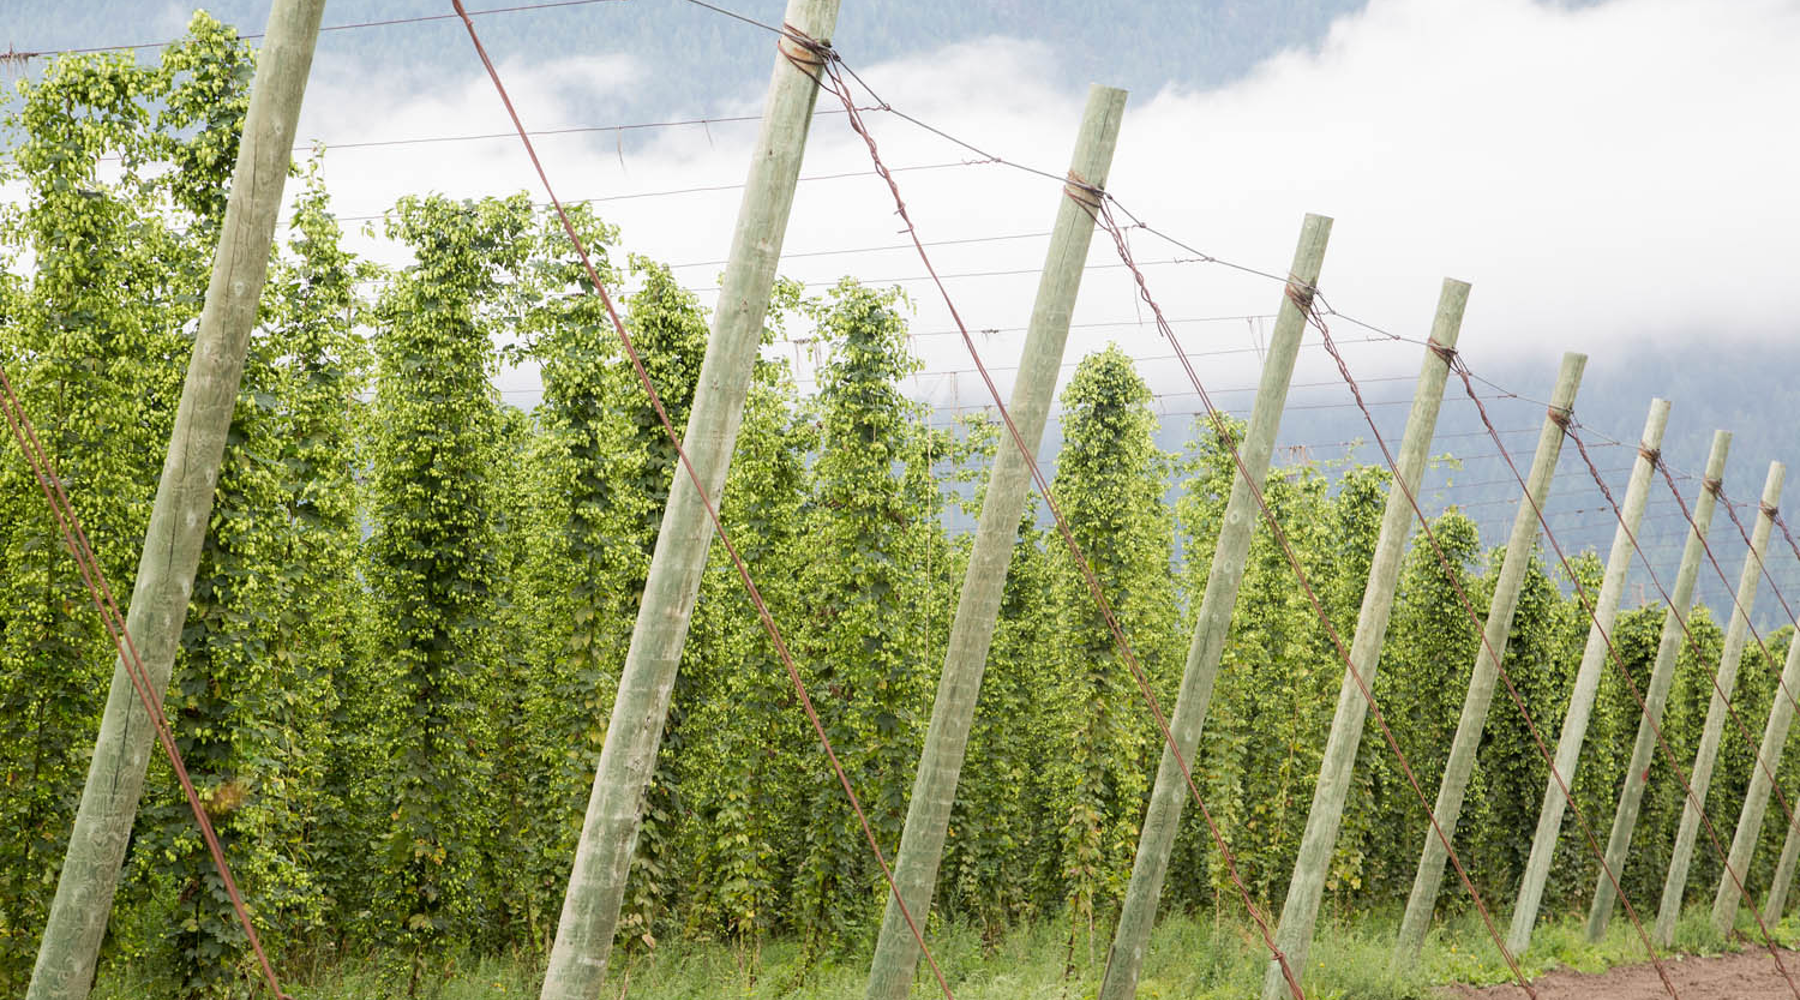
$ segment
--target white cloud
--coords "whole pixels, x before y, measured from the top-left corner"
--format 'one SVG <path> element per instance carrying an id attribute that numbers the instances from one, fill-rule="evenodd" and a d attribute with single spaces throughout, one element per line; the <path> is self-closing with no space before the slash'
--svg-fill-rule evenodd
<path id="1" fill-rule="evenodd" d="M 1785 235 L 1800 225 L 1800 202 L 1789 189 L 1800 146 L 1788 124 L 1800 90 L 1800 6 L 1777 0 L 1746 0 L 1726 6 L 1677 0 L 1617 0 L 1577 11 L 1527 0 L 1375 0 L 1365 12 L 1340 20 L 1316 50 L 1283 53 L 1224 89 L 1134 95 L 1109 187 L 1145 220 L 1219 256 L 1284 271 L 1304 211 L 1336 217 L 1323 283 L 1333 306 L 1409 335 L 1424 335 L 1442 275 L 1475 283 L 1461 344 L 1475 362 L 1576 349 L 1602 354 L 1640 341 L 1703 337 L 1770 341 L 1799 332 L 1780 290 L 1792 279 Z M 988 38 L 858 70 L 892 104 L 1007 158 L 1062 172 L 1084 96 L 1057 85 L 1055 54 L 1033 42 Z M 545 163 L 564 198 L 607 197 L 741 182 L 755 124 L 660 130 L 619 150 L 611 134 L 544 138 Z M 487 141 L 338 151 L 326 163 L 340 212 L 375 213 L 404 191 L 440 190 L 459 196 L 539 190 L 516 141 Z M 471 72 L 447 91 L 388 103 L 369 82 L 316 81 L 301 134 L 340 140 L 506 131 L 505 115 L 471 54 Z M 898 174 L 907 205 L 927 242 L 1045 231 L 1057 204 L 1055 183 L 984 164 Z M 738 190 L 600 203 L 632 248 L 679 264 L 723 259 L 740 194 Z M 785 245 L 790 254 L 900 243 L 886 187 L 868 176 L 803 184 Z M 626 87 L 655 87 L 651 69 L 621 53 L 582 62 L 503 65 L 502 72 L 530 128 L 578 124 L 572 108 Z M 1147 273 L 1171 317 L 1273 312 L 1279 289 L 1218 267 L 1158 265 Z M 952 279 L 959 309 L 972 328 L 1019 328 L 1030 312 L 1034 275 Z M 1032 270 L 1042 262 L 1042 238 L 937 248 L 933 260 L 942 272 Z M 871 280 L 921 274 L 910 251 L 788 259 L 783 273 L 823 282 L 849 272 Z M 959 162 L 972 155 L 889 115 L 867 116 L 890 166 Z M 804 173 L 832 174 L 868 168 L 863 144 L 834 115 L 815 122 Z M 1089 272 L 1076 322 L 1134 321 L 1140 313 L 1124 276 L 1114 269 Z M 1147 328 L 1079 329 L 1069 356 L 1116 337 L 1140 357 L 1168 353 Z M 1195 351 L 1247 346 L 1246 323 L 1184 325 L 1183 340 Z M 1372 373 L 1413 370 L 1417 348 L 1383 346 L 1352 355 Z M 969 367 L 953 337 L 919 340 L 933 370 Z M 944 330 L 947 318 L 928 285 L 912 282 L 920 331 Z M 1254 381 L 1252 364 L 1222 356 L 1207 365 L 1221 388 Z M 921 382 L 923 396 L 976 398 L 965 375 Z M 1020 335 L 984 337 L 987 361 L 1010 366 Z M 1138 232 L 1132 242 L 1141 262 L 1181 254 Z M 718 268 L 698 265 L 680 272 L 695 286 L 711 286 Z M 1178 388 L 1166 365 L 1149 366 L 1158 388 Z M 1111 249 L 1097 238 L 1092 261 L 1111 263 Z M 751 113 L 761 93 L 735 98 Z"/>
<path id="2" fill-rule="evenodd" d="M 1800 10 L 1790 4 L 1746 3 L 1731 6 L 1622 0 L 1579 12 L 1518 0 L 1446 3 L 1394 0 L 1337 24 L 1317 54 L 1282 56 L 1236 87 L 1204 95 L 1161 94 L 1131 126 L 1159 136 L 1157 157 L 1128 157 L 1117 186 L 1158 189 L 1168 170 L 1157 159 L 1206 163 L 1193 198 L 1164 200 L 1185 226 L 1215 225 L 1226 244 L 1249 247 L 1302 204 L 1339 219 L 1325 282 L 1341 305 L 1363 301 L 1394 321 L 1418 324 L 1419 306 L 1406 306 L 1444 272 L 1475 282 L 1464 344 L 1484 352 L 1617 345 L 1631 338 L 1694 334 L 1768 338 L 1795 329 L 1777 298 L 1755 292 L 1779 281 L 1785 255 L 1777 234 L 1800 219 L 1800 203 L 1782 189 L 1800 146 L 1778 122 L 1800 92 L 1800 67 L 1787 55 L 1800 40 Z M 1235 138 L 1230 153 L 1220 157 L 1219 136 Z"/>
<path id="3" fill-rule="evenodd" d="M 157 30 L 167 37 L 177 37 L 185 30 L 195 12 L 180 0 L 167 0 L 153 20 Z"/>

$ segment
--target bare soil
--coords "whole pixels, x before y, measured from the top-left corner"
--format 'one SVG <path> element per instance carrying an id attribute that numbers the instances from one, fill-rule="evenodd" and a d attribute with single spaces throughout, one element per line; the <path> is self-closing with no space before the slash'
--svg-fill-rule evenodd
<path id="1" fill-rule="evenodd" d="M 1737 953 L 1710 957 L 1672 956 L 1664 959 L 1664 967 L 1681 1000 L 1793 1000 L 1796 994 L 1765 947 Z M 1599 974 L 1585 974 L 1564 970 L 1549 973 L 1533 983 L 1539 1000 L 1648 1000 L 1670 996 L 1653 965 L 1620 966 Z M 1448 991 L 1447 996 L 1488 1000 L 1526 1000 L 1526 992 L 1516 985 L 1481 988 L 1458 987 Z M 1800 984 L 1800 953 L 1783 949 L 1780 960 Z"/>

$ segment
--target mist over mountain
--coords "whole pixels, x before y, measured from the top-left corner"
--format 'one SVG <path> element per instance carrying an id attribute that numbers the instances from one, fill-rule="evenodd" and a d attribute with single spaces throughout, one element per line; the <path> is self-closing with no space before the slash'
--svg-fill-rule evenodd
<path id="1" fill-rule="evenodd" d="M 1650 402 L 1655 397 L 1673 401 L 1661 449 L 1691 512 L 1715 429 L 1733 433 L 1723 486 L 1747 531 L 1753 524 L 1770 461 L 1792 462 L 1800 394 L 1789 374 L 1800 367 L 1800 341 L 1767 347 L 1720 345 L 1698 330 L 1685 346 L 1596 353 L 1589 358 L 1575 406 L 1576 428 L 1616 500 L 1621 504 Z M 1478 522 L 1485 545 L 1505 544 L 1522 492 L 1458 379 L 1451 376 L 1419 497 L 1429 515 L 1456 506 Z M 1335 386 L 1285 413 L 1276 453 L 1276 466 L 1306 462 L 1383 464 L 1381 452 L 1347 390 Z M 1481 381 L 1475 385 L 1521 476 L 1529 467 L 1560 358 L 1548 354 L 1528 361 L 1497 362 L 1478 373 L 1523 398 L 1509 398 Z M 1590 548 L 1606 558 L 1618 523 L 1573 442 L 1565 442 L 1546 510 L 1553 530 L 1569 555 Z M 1690 527 L 1663 478 L 1655 475 L 1637 539 L 1662 587 L 1671 588 Z M 1720 505 L 1707 538 L 1730 584 L 1703 558 L 1695 595 L 1722 622 L 1728 613 L 1746 549 L 1740 532 Z M 1411 379 L 1363 388 L 1372 405 L 1382 436 L 1397 453 L 1414 384 Z M 1785 594 L 1800 591 L 1800 562 L 1777 527 L 1766 556 L 1767 568 Z M 1168 450 L 1182 450 L 1196 434 L 1193 413 L 1166 413 L 1159 445 Z M 1764 632 L 1791 621 L 1765 580 L 1760 587 L 1752 621 Z M 1662 601 L 1649 572 L 1637 560 L 1626 585 L 1625 606 Z M 1233 400 L 1232 409 L 1248 413 L 1249 399 Z M 1790 470 L 1788 497 L 1799 488 Z"/>
<path id="2" fill-rule="evenodd" d="M 1800 342 L 1754 347 L 1715 343 L 1707 331 L 1699 331 L 1683 346 L 1597 353 L 1590 358 L 1574 411 L 1596 462 L 1620 502 L 1652 397 L 1673 401 L 1662 447 L 1664 459 L 1677 473 L 1686 505 L 1693 508 L 1714 430 L 1733 433 L 1723 487 L 1747 529 L 1751 526 L 1770 461 L 1794 461 L 1795 415 L 1800 396 L 1788 375 L 1800 364 Z M 1552 501 L 1564 511 L 1551 522 L 1566 544 L 1606 552 L 1616 524 L 1575 449 L 1565 446 L 1554 491 L 1569 494 Z M 1664 587 L 1672 587 L 1689 524 L 1659 475 L 1654 478 L 1639 539 Z M 1712 522 L 1708 540 L 1731 582 L 1724 585 L 1710 563 L 1703 560 L 1695 594 L 1723 618 L 1745 554 L 1742 538 L 1721 505 Z M 1449 498 L 1464 505 L 1487 504 L 1468 511 L 1482 523 L 1484 540 L 1494 545 L 1505 540 L 1519 490 L 1515 483 L 1447 491 Z M 1557 359 L 1546 357 L 1531 365 L 1498 366 L 1495 380 L 1543 399 L 1554 379 Z M 1769 545 L 1767 567 L 1785 593 L 1800 589 L 1800 565 L 1778 527 Z M 1438 471 L 1433 478 L 1469 483 L 1506 478 L 1509 474 L 1497 458 L 1465 463 L 1459 472 Z M 1753 619 L 1760 629 L 1775 628 L 1791 619 L 1764 582 Z M 1442 434 L 1480 430 L 1469 406 L 1447 411 Z M 1634 566 L 1627 601 L 1660 599 L 1641 564 Z M 1532 435 L 1514 435 L 1508 443 L 1523 468 L 1536 439 Z M 1535 405 L 1513 404 L 1523 427 Z M 1626 444 L 1596 449 L 1602 434 Z M 1490 443 L 1484 438 L 1454 438 L 1454 443 Z M 1797 486 L 1790 471 L 1789 498 Z M 1474 444 L 1456 450 L 1476 454 Z"/>
<path id="3" fill-rule="evenodd" d="M 1099 8 L 1072 0 L 895 3 L 846 0 L 834 42 L 853 66 L 941 51 L 945 45 L 1004 36 L 1041 46 L 1056 79 L 1021 82 L 1073 93 L 1090 80 L 1127 87 L 1145 107 L 1158 92 L 1203 92 L 1242 80 L 1273 54 L 1318 46 L 1338 19 L 1365 11 L 1360 0 L 1304 0 L 1126 3 Z M 1619 500 L 1649 399 L 1656 395 L 1675 401 L 1663 453 L 1676 469 L 1698 472 L 1715 427 L 1735 433 L 1725 487 L 1732 499 L 1754 505 L 1769 460 L 1793 457 L 1795 396 L 1786 376 L 1800 360 L 1800 343 L 1790 337 L 1760 344 L 1732 338 L 1733 330 L 1698 329 L 1626 348 L 1594 348 L 1576 409 L 1597 463 Z M 503 64 L 625 57 L 641 71 L 628 86 L 590 95 L 571 80 L 552 124 L 585 124 L 751 112 L 769 71 L 771 41 L 761 30 L 680 0 L 622 0 L 487 16 L 479 21 L 487 46 Z M 359 88 L 371 105 L 395 104 L 468 81 L 478 70 L 460 23 L 445 20 L 324 33 L 316 64 L 318 95 Z M 1453 379 L 1432 453 L 1451 457 L 1428 471 L 1423 498 L 1432 512 L 1456 504 L 1478 520 L 1488 545 L 1504 542 L 1519 491 Z M 13 1 L 0 43 L 22 51 L 161 41 L 179 36 L 193 9 L 187 3 Z M 1324 385 L 1297 392 L 1284 421 L 1278 463 L 1382 460 L 1342 387 Z M 1488 389 L 1491 411 L 1521 469 L 1528 463 L 1558 358 L 1553 348 L 1509 354 L 1474 336 L 1464 346 L 1484 353 L 1481 373 L 1527 398 L 1509 400 Z M 1571 549 L 1609 547 L 1614 523 L 1571 446 L 1565 451 L 1550 508 L 1557 533 Z M 1287 100 L 1273 122 L 1264 104 L 1206 141 L 1232 160 L 1271 161 L 1270 139 L 1254 128 L 1304 122 L 1309 109 Z M 1641 538 L 1665 584 L 1671 583 L 1687 525 L 1658 478 Z M 1417 361 L 1362 370 L 1383 433 L 1397 448 Z M 1352 247 L 1348 240 L 1392 229 L 1395 214 L 1431 195 L 1410 188 L 1344 219 L 1345 261 L 1391 257 L 1385 248 Z M 326 8 L 326 25 L 444 15 L 450 6 L 437 0 L 341 1 Z M 249 34 L 262 31 L 268 0 L 218 0 L 207 9 Z M 1177 449 L 1193 434 L 1192 399 L 1164 402 L 1162 447 Z M 1735 529 L 1721 510 L 1711 533 L 1727 575 L 1736 578 L 1743 551 Z M 1800 568 L 1778 532 L 1769 565 L 1785 589 L 1800 585 Z M 724 5 L 761 21 L 780 21 L 782 0 L 738 0 Z M 1699 575 L 1699 596 L 1716 610 L 1728 604 L 1727 589 L 1708 564 Z M 1564 146 L 1565 190 L 1579 188 L 1587 146 Z M 1142 119 L 1165 136 L 1183 130 L 1195 110 Z M 1294 209 L 1337 210 L 1336 199 L 1282 190 Z M 1530 205 L 1531 191 L 1492 191 L 1484 205 Z M 1758 624 L 1773 624 L 1784 612 L 1766 589 L 1758 604 Z M 1627 600 L 1656 598 L 1640 567 Z M 739 163 L 721 134 L 720 169 L 734 175 Z M 869 242 L 834 233 L 794 247 Z M 968 269 L 996 268 L 996 251 L 985 248 Z M 971 98 L 1006 84 L 990 78 L 971 84 Z M 1232 410 L 1247 411 L 1251 398 L 1245 393 L 1221 399 Z M 353 212 L 384 204 L 347 197 L 341 204 Z M 1424 120 L 1393 126 L 1393 134 L 1419 134 Z M 1720 222 L 1744 226 L 1744 213 L 1720 212 Z M 834 273 L 804 276 L 831 279 L 851 267 L 833 260 Z M 1045 449 L 1052 455 L 1060 439 L 1053 425 Z M 1746 153 L 1733 158 L 1749 164 L 1773 159 Z M 1590 8 L 1595 4 L 1530 5 L 1521 7 Z M 1159 136 L 1139 132 L 1131 142 L 1145 145 Z M 1013 299 L 1029 302 L 1029 277 Z M 1217 191 L 1239 192 L 1228 180 L 1215 180 Z M 471 0 L 472 10 L 508 4 Z M 1718 295 L 1695 291 L 1693 297 L 1714 304 Z M 1682 480 L 1688 504 L 1698 484 Z M 415 122 L 414 134 L 443 129 Z M 1385 158 L 1375 174 L 1397 169 Z M 1231 384 L 1255 381 L 1235 372 Z M 927 180 L 909 179 L 909 194 Z"/>

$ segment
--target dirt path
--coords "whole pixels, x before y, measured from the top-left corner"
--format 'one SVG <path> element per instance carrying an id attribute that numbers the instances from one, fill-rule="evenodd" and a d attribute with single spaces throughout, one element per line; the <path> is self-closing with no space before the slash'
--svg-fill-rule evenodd
<path id="1" fill-rule="evenodd" d="M 1765 948 L 1721 956 L 1669 958 L 1663 962 L 1681 1000 L 1793 1000 L 1795 994 Z M 1669 996 L 1652 965 L 1623 966 L 1596 975 L 1557 970 L 1534 982 L 1539 1000 L 1652 1000 Z M 1515 985 L 1483 988 L 1458 987 L 1447 993 L 1449 997 L 1489 1000 L 1525 1000 L 1527 994 Z M 1784 950 L 1780 955 L 1789 972 L 1800 982 L 1800 953 Z"/>

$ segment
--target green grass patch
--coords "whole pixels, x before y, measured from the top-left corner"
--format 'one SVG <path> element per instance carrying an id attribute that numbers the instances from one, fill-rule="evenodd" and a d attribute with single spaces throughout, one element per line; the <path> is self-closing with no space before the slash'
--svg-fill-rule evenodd
<path id="1" fill-rule="evenodd" d="M 718 943 L 670 942 L 650 955 L 616 956 L 604 997 L 643 1000 L 862 1000 L 867 952 L 809 956 L 795 941 L 773 941 L 754 951 Z M 1303 977 L 1309 1000 L 1431 1000 L 1445 984 L 1489 985 L 1510 982 L 1513 976 L 1481 922 L 1473 913 L 1454 916 L 1433 927 L 1416 966 L 1398 971 L 1392 962 L 1397 912 L 1321 922 Z M 935 927 L 930 945 L 958 1000 L 1090 1000 L 1096 995 L 1109 943 L 1104 931 L 1070 937 L 1068 925 L 1036 924 L 991 940 L 967 926 Z M 1137 991 L 1141 1000 L 1241 1000 L 1257 996 L 1268 954 L 1255 927 L 1239 920 L 1177 915 L 1158 924 Z M 409 953 L 392 951 L 338 960 L 295 958 L 281 963 L 294 1000 L 377 1000 L 404 995 L 411 969 Z M 1588 944 L 1578 914 L 1540 925 L 1520 965 L 1530 978 L 1561 967 L 1590 972 L 1647 961 L 1647 953 L 1631 922 L 1621 913 L 1600 942 Z M 420 977 L 418 995 L 439 1000 L 528 1000 L 536 997 L 541 967 L 539 956 L 434 959 Z M 1677 924 L 1674 952 L 1704 956 L 1761 944 L 1750 916 L 1740 914 L 1740 936 L 1729 942 L 1712 931 L 1706 906 L 1695 906 Z M 94 1000 L 119 1000 L 142 995 L 154 985 L 119 967 L 104 972 Z M 1800 944 L 1800 915 L 1770 929 L 1778 944 Z M 942 995 L 923 965 L 913 996 L 927 998 Z"/>

